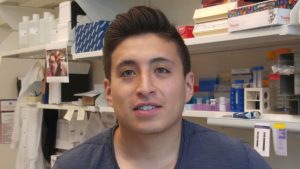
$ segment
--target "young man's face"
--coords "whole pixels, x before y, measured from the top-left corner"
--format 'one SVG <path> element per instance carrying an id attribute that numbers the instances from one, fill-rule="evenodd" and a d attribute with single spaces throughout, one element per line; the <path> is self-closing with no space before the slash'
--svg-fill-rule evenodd
<path id="1" fill-rule="evenodd" d="M 182 63 L 178 54 L 175 43 L 161 38 L 154 34 L 142 34 L 125 39 L 115 50 L 112 54 L 111 76 L 111 80 L 105 80 L 105 84 L 107 99 L 110 105 L 113 106 L 120 126 L 124 129 L 145 134 L 152 134 L 162 132 L 181 122 L 182 113 L 185 103 L 189 100 L 192 95 L 194 78 L 191 72 L 184 78 Z"/>
<path id="2" fill-rule="evenodd" d="M 55 60 L 55 56 L 54 55 L 50 55 L 49 58 L 49 65 L 50 69 L 52 72 L 56 69 L 57 65 L 56 61 Z"/>

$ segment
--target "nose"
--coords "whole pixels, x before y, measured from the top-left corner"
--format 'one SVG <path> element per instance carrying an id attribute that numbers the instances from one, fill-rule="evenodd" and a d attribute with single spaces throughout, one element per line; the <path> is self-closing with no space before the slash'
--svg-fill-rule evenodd
<path id="1" fill-rule="evenodd" d="M 137 90 L 136 92 L 139 97 L 142 97 L 149 96 L 155 93 L 155 88 L 154 83 L 155 83 L 153 78 L 150 77 L 152 76 L 148 73 L 141 73 L 139 80 L 138 78 L 138 83 Z"/>

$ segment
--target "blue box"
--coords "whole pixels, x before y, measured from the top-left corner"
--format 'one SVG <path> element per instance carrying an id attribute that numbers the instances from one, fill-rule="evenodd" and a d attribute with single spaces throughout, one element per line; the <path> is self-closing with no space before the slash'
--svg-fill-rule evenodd
<path id="1" fill-rule="evenodd" d="M 101 21 L 94 22 L 76 26 L 75 31 L 75 53 L 89 52 L 94 51 L 101 50 L 103 47 L 103 42 L 105 33 L 109 27 L 110 21 Z"/>
<path id="2" fill-rule="evenodd" d="M 202 92 L 214 92 L 215 85 L 218 84 L 219 84 L 219 79 L 217 78 L 200 78 L 199 81 L 199 91 Z"/>

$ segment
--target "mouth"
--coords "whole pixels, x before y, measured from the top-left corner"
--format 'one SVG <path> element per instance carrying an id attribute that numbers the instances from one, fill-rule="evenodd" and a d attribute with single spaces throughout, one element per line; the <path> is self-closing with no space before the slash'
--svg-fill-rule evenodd
<path id="1" fill-rule="evenodd" d="M 139 104 L 132 109 L 136 112 L 136 114 L 139 116 L 144 116 L 142 117 L 148 116 L 152 116 L 158 113 L 159 108 L 163 107 L 162 106 L 157 104 L 153 104 L 149 103 L 150 104 Z"/>
<path id="2" fill-rule="evenodd" d="M 136 110 L 140 110 L 145 111 L 152 110 L 158 108 L 162 107 L 161 106 L 153 105 L 139 105 L 141 106 L 137 106 L 133 109 Z"/>

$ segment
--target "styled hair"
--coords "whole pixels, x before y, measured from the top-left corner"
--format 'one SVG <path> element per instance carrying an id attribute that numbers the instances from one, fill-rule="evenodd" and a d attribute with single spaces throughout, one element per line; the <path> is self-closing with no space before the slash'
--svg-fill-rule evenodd
<path id="1" fill-rule="evenodd" d="M 183 72 L 184 76 L 191 71 L 190 55 L 186 46 L 182 38 L 176 29 L 174 25 L 172 25 L 164 14 L 159 10 L 144 6 L 137 6 L 130 9 L 125 13 L 117 15 L 110 25 L 105 35 L 103 52 L 104 54 L 103 62 L 104 66 L 105 77 L 110 80 L 111 78 L 111 74 L 112 54 L 119 44 L 123 42 L 127 38 L 138 35 L 142 34 L 151 33 L 155 34 L 164 39 L 175 43 L 177 47 L 177 51 L 180 57 L 183 67 Z"/>

